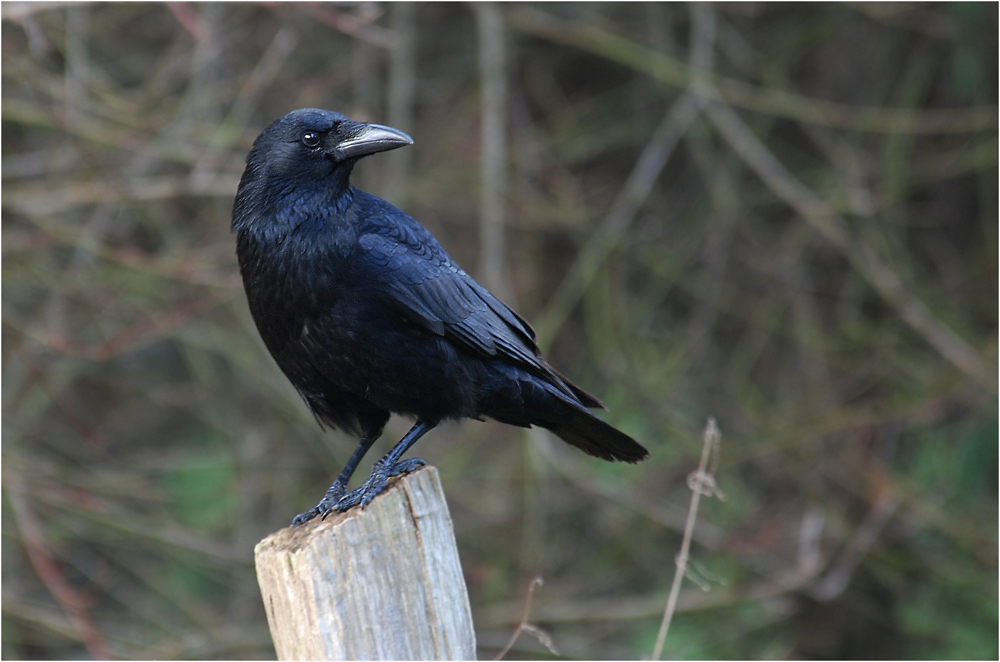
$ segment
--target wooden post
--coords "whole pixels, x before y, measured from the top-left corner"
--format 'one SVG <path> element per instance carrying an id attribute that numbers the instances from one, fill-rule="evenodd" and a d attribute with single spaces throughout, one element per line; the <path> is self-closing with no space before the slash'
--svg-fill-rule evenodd
<path id="1" fill-rule="evenodd" d="M 458 556 L 452 524 L 436 468 L 426 467 L 408 475 L 391 479 L 387 488 L 363 512 L 360 508 L 276 532 L 255 547 L 256 571 L 278 660 L 413 659 L 475 659 L 475 640 L 467 591 Z"/>

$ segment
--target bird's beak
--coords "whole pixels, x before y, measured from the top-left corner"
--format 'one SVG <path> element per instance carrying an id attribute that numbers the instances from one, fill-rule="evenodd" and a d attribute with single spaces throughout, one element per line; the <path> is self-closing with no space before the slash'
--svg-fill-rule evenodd
<path id="1" fill-rule="evenodd" d="M 375 124 L 359 124 L 360 131 L 354 136 L 339 143 L 331 152 L 337 160 L 344 160 L 358 158 L 412 144 L 413 140 L 406 134 L 394 128 Z"/>

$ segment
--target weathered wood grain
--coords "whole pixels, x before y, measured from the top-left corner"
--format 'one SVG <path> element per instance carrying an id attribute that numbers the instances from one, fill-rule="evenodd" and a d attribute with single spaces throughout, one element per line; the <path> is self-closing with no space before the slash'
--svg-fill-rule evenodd
<path id="1" fill-rule="evenodd" d="M 467 592 L 458 556 L 451 520 L 436 469 L 428 467 L 397 479 L 363 511 L 359 508 L 296 528 L 286 528 L 261 541 L 255 549 L 257 575 L 276 652 L 280 660 L 407 659 L 475 659 L 475 640 Z"/>

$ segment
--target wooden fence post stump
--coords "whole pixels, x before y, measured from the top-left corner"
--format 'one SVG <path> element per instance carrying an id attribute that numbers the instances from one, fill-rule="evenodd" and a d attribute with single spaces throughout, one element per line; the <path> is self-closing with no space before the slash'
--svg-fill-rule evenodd
<path id="1" fill-rule="evenodd" d="M 277 656 L 280 660 L 409 659 L 475 659 L 475 638 L 467 592 L 458 556 L 451 520 L 436 468 L 426 467 L 408 475 L 391 479 L 388 487 L 363 511 L 358 508 L 298 527 L 282 529 L 263 540 L 255 548 L 256 571 Z"/>

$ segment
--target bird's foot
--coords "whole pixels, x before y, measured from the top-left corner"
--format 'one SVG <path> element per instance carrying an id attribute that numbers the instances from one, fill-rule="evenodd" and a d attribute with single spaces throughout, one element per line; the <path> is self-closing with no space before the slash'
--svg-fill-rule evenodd
<path id="1" fill-rule="evenodd" d="M 337 511 L 342 512 L 360 504 L 363 510 L 385 487 L 388 478 L 411 472 L 420 467 L 424 466 L 425 462 L 419 458 L 412 458 L 390 465 L 384 462 L 384 458 L 375 463 L 371 475 L 362 486 L 343 496 L 336 505 Z"/>
<path id="2" fill-rule="evenodd" d="M 346 491 L 346 485 L 342 483 L 339 480 L 333 483 L 319 503 L 311 509 L 298 515 L 293 519 L 292 526 L 296 527 L 309 521 L 318 516 L 323 519 L 336 508 L 340 500 L 343 498 Z"/>

